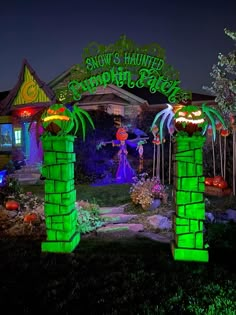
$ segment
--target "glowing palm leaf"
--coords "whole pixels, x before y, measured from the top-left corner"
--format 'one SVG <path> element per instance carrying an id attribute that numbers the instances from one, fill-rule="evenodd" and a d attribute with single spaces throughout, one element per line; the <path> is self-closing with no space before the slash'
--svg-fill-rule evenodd
<path id="1" fill-rule="evenodd" d="M 86 117 L 93 128 L 94 129 L 95 129 L 94 124 L 89 114 L 84 110 L 80 108 L 75 105 L 73 107 L 73 112 L 72 112 L 76 126 L 75 134 L 77 132 L 79 124 L 78 121 L 78 119 L 79 118 L 80 123 L 81 121 L 82 131 L 82 135 L 84 141 L 85 139 L 86 129 L 86 125 L 85 120 L 83 116 L 84 115 Z M 79 117 L 77 118 L 76 115 L 77 115 Z"/>
<path id="2" fill-rule="evenodd" d="M 206 106 L 205 102 L 203 105 L 202 103 L 202 109 L 204 113 L 205 113 L 207 117 L 210 121 L 212 128 L 213 138 L 215 142 L 216 136 L 216 120 L 215 120 L 213 115 L 215 115 L 217 118 L 222 124 L 225 129 L 227 129 L 226 125 L 223 118 L 218 111 L 210 107 Z M 205 128 L 204 133 L 206 132 L 207 128 Z"/>
<path id="3" fill-rule="evenodd" d="M 164 140 L 163 139 L 163 129 L 165 121 L 167 120 L 167 126 L 169 133 L 171 128 L 171 123 L 174 116 L 173 109 L 173 108 L 171 105 L 167 104 L 167 108 L 166 108 L 158 113 L 155 117 L 153 121 L 151 129 L 152 127 L 152 130 L 160 118 L 160 127 L 159 125 L 160 133 L 160 141 Z M 168 117 L 168 121 L 167 119 Z"/>

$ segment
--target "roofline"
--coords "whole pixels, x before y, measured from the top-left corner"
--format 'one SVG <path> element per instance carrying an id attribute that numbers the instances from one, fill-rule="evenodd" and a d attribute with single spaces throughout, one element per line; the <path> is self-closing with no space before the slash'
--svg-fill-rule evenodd
<path id="1" fill-rule="evenodd" d="M 72 65 L 72 66 L 63 72 L 52 80 L 47 83 L 47 84 L 50 88 L 54 88 L 57 83 L 60 83 L 60 80 L 62 80 L 68 76 L 75 65 Z"/>
<path id="2" fill-rule="evenodd" d="M 3 108 L 3 110 L 10 111 L 11 109 L 12 104 L 11 104 L 10 104 L 12 101 L 16 96 L 19 89 L 24 80 L 24 72 L 25 66 L 27 66 L 31 75 L 33 76 L 39 86 L 45 93 L 48 98 L 52 101 L 56 101 L 56 96 L 52 89 L 43 81 L 42 81 L 36 73 L 36 72 L 31 66 L 25 58 L 24 58 L 22 62 L 22 64 L 20 72 L 18 76 L 18 80 L 14 87 L 13 88 L 9 93 L 6 98 L 2 101 L 1 105 Z M 21 105 L 25 105 L 27 104 L 23 104 Z M 6 108 L 7 106 L 10 108 Z M 10 107 L 9 107 L 9 103 L 10 105 Z"/>

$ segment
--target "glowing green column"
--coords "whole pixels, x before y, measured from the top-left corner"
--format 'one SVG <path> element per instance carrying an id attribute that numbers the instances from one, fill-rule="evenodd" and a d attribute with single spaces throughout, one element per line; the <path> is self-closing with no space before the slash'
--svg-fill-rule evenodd
<path id="1" fill-rule="evenodd" d="M 42 252 L 59 252 L 63 253 L 68 252 L 72 252 L 78 244 L 80 240 L 80 235 L 77 231 L 77 210 L 75 209 L 76 193 L 74 186 L 74 169 L 75 155 L 73 145 L 75 136 L 68 135 L 64 136 L 49 136 L 42 138 L 42 141 L 44 153 L 44 164 L 42 170 L 42 175 L 46 177 L 45 184 L 45 215 L 47 239 L 42 244 Z"/>
<path id="2" fill-rule="evenodd" d="M 203 156 L 202 150 L 205 140 L 205 136 L 195 136 L 189 137 L 188 135 L 184 136 L 178 134 L 175 139 L 174 165 L 174 193 L 176 212 L 174 216 L 174 225 L 175 239 L 172 243 L 172 252 L 175 260 L 180 260 L 206 262 L 208 261 L 208 251 L 204 249 L 203 221 L 205 218 L 205 204 L 203 195 L 205 187 L 203 173 Z"/>

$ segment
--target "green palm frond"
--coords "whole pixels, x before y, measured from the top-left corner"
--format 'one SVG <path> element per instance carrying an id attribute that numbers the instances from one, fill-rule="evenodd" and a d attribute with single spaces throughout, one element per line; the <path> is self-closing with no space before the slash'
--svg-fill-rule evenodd
<path id="1" fill-rule="evenodd" d="M 82 130 L 82 134 L 83 140 L 85 140 L 86 130 L 86 125 L 85 120 L 83 116 L 85 116 L 88 120 L 93 129 L 95 129 L 95 127 L 91 117 L 90 117 L 89 113 L 75 105 L 73 107 L 73 113 L 78 116 L 80 123 L 81 121 Z M 78 128 L 78 121 L 77 117 L 73 117 L 75 118 L 76 129 L 75 133 L 77 132 Z"/>

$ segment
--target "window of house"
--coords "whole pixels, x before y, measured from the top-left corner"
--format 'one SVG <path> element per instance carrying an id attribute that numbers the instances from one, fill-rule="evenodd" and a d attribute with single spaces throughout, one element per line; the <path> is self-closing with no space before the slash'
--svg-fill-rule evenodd
<path id="1" fill-rule="evenodd" d="M 16 146 L 20 146 L 22 141 L 21 132 L 21 128 L 15 128 L 14 131 L 15 140 L 15 144 Z"/>
<path id="2" fill-rule="evenodd" d="M 12 128 L 12 124 L 0 124 L 0 150 L 3 151 L 7 151 L 12 150 L 12 139 L 13 133 Z"/>
<path id="3" fill-rule="evenodd" d="M 114 106 L 113 107 L 113 114 L 116 115 L 122 115 L 122 111 L 120 107 Z"/>

